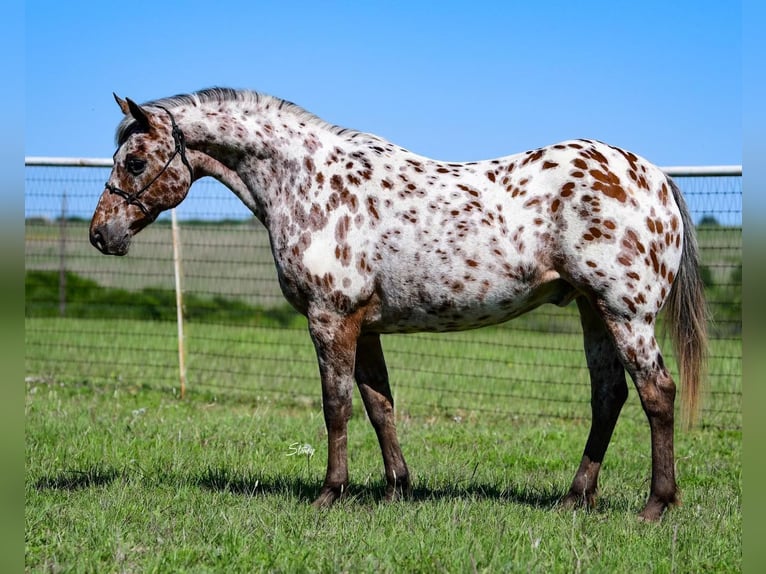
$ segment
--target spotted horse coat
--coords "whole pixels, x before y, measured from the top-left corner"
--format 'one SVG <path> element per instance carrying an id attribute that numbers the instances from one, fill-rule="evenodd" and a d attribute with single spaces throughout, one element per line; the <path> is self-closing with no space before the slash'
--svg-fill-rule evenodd
<path id="1" fill-rule="evenodd" d="M 599 470 L 627 391 L 625 371 L 632 377 L 651 427 L 652 477 L 649 498 L 640 516 L 653 521 L 678 500 L 673 451 L 675 385 L 664 363 L 655 335 L 656 315 L 665 307 L 679 359 L 689 420 L 695 417 L 705 352 L 705 313 L 693 227 L 678 187 L 660 169 L 631 152 L 593 140 L 572 140 L 496 159 L 464 163 L 443 162 L 414 154 L 377 136 L 333 126 L 289 102 L 255 92 L 213 89 L 139 104 L 115 97 L 125 116 L 118 128 L 114 167 L 91 221 L 90 240 L 103 253 L 125 255 L 132 237 L 165 210 L 182 202 L 194 180 L 210 175 L 230 188 L 267 228 L 283 296 L 307 318 L 319 365 L 328 442 L 327 472 L 315 505 L 328 506 L 347 489 L 347 422 L 350 415 L 353 384 L 357 384 L 381 446 L 389 499 L 410 490 L 410 475 L 396 435 L 391 391 L 380 341 L 380 334 L 471 329 L 512 319 L 546 302 L 563 306 L 575 300 L 580 311 L 586 358 L 592 382 L 592 425 L 580 466 L 562 504 L 594 504 Z"/>

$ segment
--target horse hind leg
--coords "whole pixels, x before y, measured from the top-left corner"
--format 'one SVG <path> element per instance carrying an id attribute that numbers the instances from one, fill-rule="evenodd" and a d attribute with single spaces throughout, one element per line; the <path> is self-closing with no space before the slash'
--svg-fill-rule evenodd
<path id="1" fill-rule="evenodd" d="M 570 507 L 582 505 L 590 508 L 594 506 L 599 472 L 616 423 L 628 393 L 624 368 L 617 350 L 604 322 L 588 300 L 581 296 L 577 300 L 584 337 L 584 347 L 591 380 L 591 402 L 592 420 L 591 427 L 580 464 L 568 492 L 562 501 L 563 506 Z"/>
<path id="2" fill-rule="evenodd" d="M 393 500 L 400 496 L 409 494 L 411 489 L 409 472 L 397 438 L 394 411 L 394 405 L 379 334 L 369 334 L 360 336 L 357 345 L 355 371 L 355 378 L 369 418 L 378 438 L 383 458 L 387 484 L 386 499 Z"/>
<path id="3" fill-rule="evenodd" d="M 633 379 L 650 426 L 652 463 L 650 494 L 645 507 L 639 515 L 640 520 L 655 521 L 660 519 L 665 509 L 679 503 L 674 464 L 674 405 L 676 386 L 666 367 L 655 337 L 654 322 L 641 319 L 613 318 L 608 325 L 623 363 Z"/>

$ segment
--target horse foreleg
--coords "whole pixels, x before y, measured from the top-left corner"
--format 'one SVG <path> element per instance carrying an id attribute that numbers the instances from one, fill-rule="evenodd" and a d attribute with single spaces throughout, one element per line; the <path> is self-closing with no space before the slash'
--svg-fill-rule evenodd
<path id="1" fill-rule="evenodd" d="M 328 438 L 328 451 L 326 475 L 319 495 L 313 503 L 315 507 L 324 507 L 332 504 L 344 493 L 348 485 L 347 442 L 347 424 L 352 412 L 352 398 L 354 375 L 354 364 L 357 340 L 359 333 L 359 322 L 355 316 L 342 316 L 327 312 L 309 313 L 309 329 L 316 349 L 322 385 L 322 406 Z"/>
<path id="2" fill-rule="evenodd" d="M 408 469 L 399 444 L 396 432 L 393 398 L 390 389 L 388 376 L 379 334 L 369 334 L 361 337 L 358 342 L 356 353 L 355 378 L 372 425 L 377 435 L 383 458 L 387 484 L 386 499 L 392 500 L 401 495 L 408 495 L 411 489 Z"/>
<path id="3" fill-rule="evenodd" d="M 592 423 L 580 465 L 567 494 L 562 501 L 563 505 L 570 507 L 580 505 L 594 507 L 599 472 L 615 426 L 628 392 L 625 377 L 625 371 L 616 348 L 609 335 L 605 324 L 587 299 L 580 297 L 577 301 L 580 312 L 584 336 L 584 344 L 587 363 L 590 372 Z"/>

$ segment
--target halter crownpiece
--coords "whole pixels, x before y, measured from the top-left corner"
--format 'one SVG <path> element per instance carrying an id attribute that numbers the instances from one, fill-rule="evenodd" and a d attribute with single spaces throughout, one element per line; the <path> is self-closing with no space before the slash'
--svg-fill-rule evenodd
<path id="1" fill-rule="evenodd" d="M 155 177 L 139 190 L 133 193 L 127 192 L 107 182 L 104 187 L 112 193 L 124 198 L 129 205 L 135 205 L 139 207 L 144 214 L 153 219 L 148 209 L 140 200 L 140 196 L 152 186 L 162 175 L 165 172 L 176 155 L 180 155 L 183 163 L 189 171 L 192 181 L 194 174 L 193 169 L 186 155 L 186 148 L 185 137 L 182 130 L 176 123 L 172 114 L 168 109 L 162 106 L 156 106 L 168 113 L 171 123 L 172 131 L 175 147 L 173 154 L 169 157 L 165 164 Z"/>

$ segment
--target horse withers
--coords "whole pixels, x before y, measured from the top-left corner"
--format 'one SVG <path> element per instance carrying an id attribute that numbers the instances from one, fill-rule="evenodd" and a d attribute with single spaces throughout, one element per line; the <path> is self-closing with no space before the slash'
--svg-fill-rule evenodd
<path id="1" fill-rule="evenodd" d="M 266 227 L 283 295 L 308 321 L 319 364 L 328 445 L 327 472 L 315 505 L 326 506 L 338 499 L 348 486 L 347 431 L 354 382 L 358 387 L 381 447 L 389 500 L 410 491 L 410 475 L 397 438 L 392 397 L 380 338 L 382 334 L 473 329 L 510 320 L 544 303 L 563 305 L 575 300 L 580 313 L 591 384 L 592 423 L 582 459 L 563 504 L 593 506 L 602 462 L 627 393 L 625 370 L 633 380 L 651 428 L 652 474 L 649 498 L 639 517 L 655 521 L 679 499 L 674 467 L 674 402 L 676 389 L 655 337 L 657 314 L 664 308 L 678 359 L 687 423 L 696 419 L 706 351 L 706 311 L 693 223 L 678 187 L 662 170 L 631 152 L 593 140 L 572 140 L 492 160 L 462 163 L 443 162 L 417 155 L 376 136 L 331 125 L 290 102 L 255 92 L 216 88 L 139 104 L 115 97 L 125 117 L 118 127 L 114 166 L 91 221 L 90 240 L 103 254 L 127 255 L 132 237 L 164 211 L 181 203 L 195 180 L 210 175 L 231 189 Z"/>

